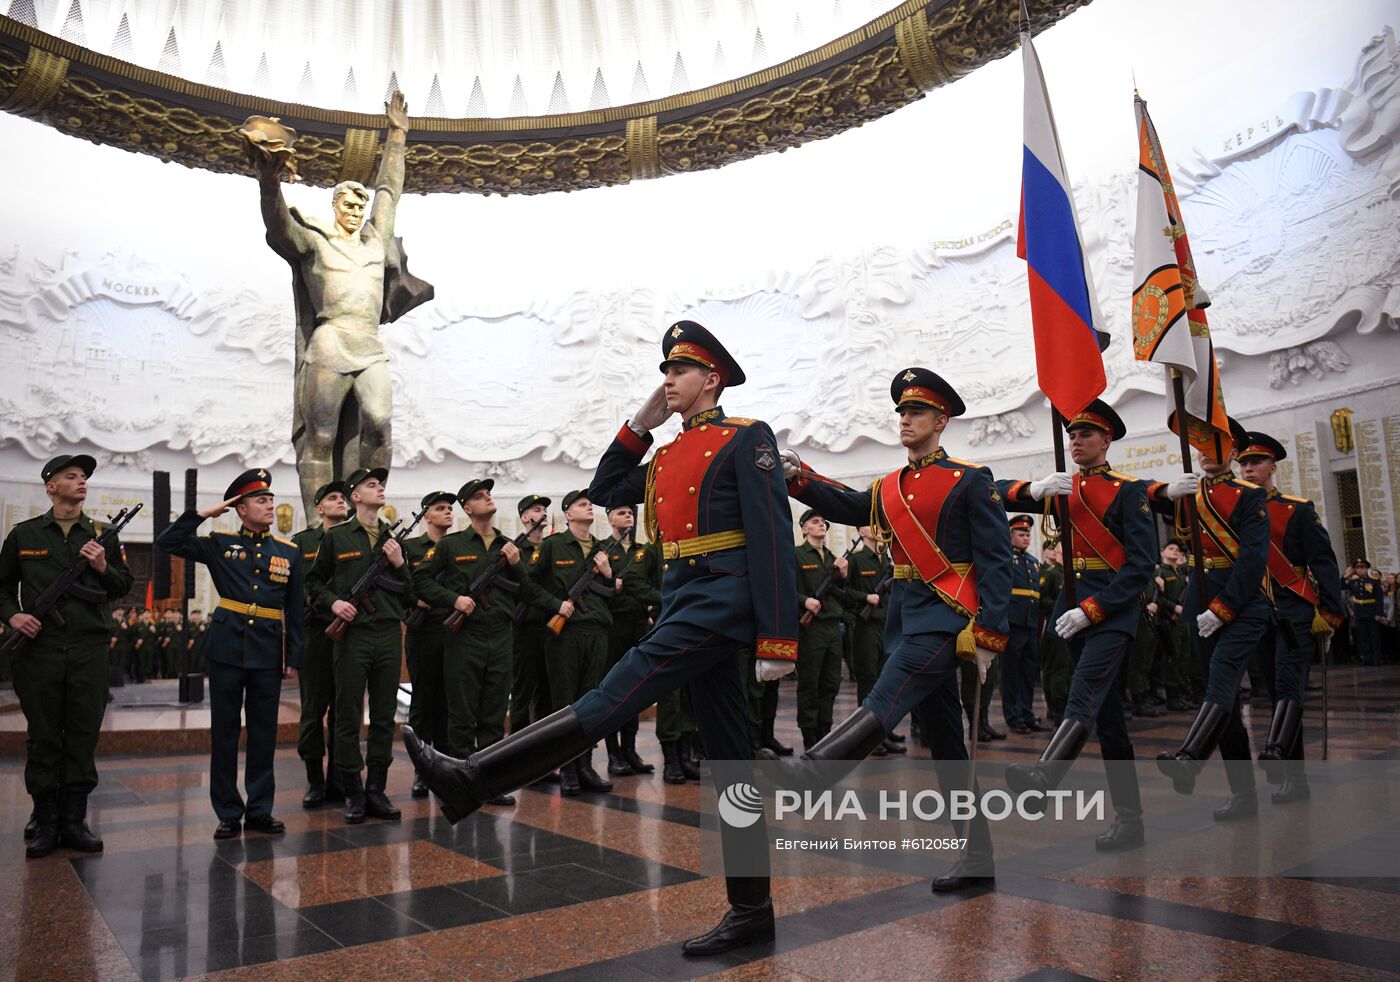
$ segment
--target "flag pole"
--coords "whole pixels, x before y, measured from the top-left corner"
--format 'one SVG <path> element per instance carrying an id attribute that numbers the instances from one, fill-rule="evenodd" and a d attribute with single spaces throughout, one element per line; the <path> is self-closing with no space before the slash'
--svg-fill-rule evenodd
<path id="1" fill-rule="evenodd" d="M 1073 550 L 1072 531 L 1068 511 L 1068 501 L 1062 496 L 1056 496 L 1053 504 L 1062 548 L 1062 567 L 1065 573 L 1062 589 L 1066 597 L 1067 609 L 1078 606 L 1073 561 Z M 1067 471 L 1067 467 L 1064 440 L 1063 417 L 1052 403 L 1051 414 L 1054 446 L 1055 470 L 1062 472 Z"/>
<path id="2" fill-rule="evenodd" d="M 1198 612 L 1205 611 L 1207 602 L 1201 537 L 1195 495 L 1185 499 L 1187 518 L 1190 530 L 1192 555 L 1201 576 L 1195 577 Z M 1184 380 L 1180 371 L 1175 368 L 1170 368 L 1183 469 L 1188 474 L 1192 472 L 1190 455 L 1189 426 L 1185 409 L 1185 397 Z"/>

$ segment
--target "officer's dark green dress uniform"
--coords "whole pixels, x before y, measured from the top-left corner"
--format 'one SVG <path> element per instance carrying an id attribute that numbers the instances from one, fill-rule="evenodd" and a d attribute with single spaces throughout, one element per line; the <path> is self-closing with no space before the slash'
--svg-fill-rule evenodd
<path id="1" fill-rule="evenodd" d="M 272 817 L 277 719 L 284 669 L 299 667 L 303 640 L 304 567 L 299 547 L 291 539 L 243 528 L 234 533 L 214 532 L 199 537 L 197 529 L 204 520 L 196 511 L 186 511 L 159 535 L 157 545 L 174 555 L 205 564 L 220 596 L 204 649 L 208 660 L 211 715 L 211 801 L 220 822 L 215 838 L 227 838 L 238 833 L 241 819 L 251 831 L 283 832 L 282 823 Z M 270 492 L 270 475 L 263 469 L 242 473 L 224 493 L 225 500 Z M 242 714 L 246 715 L 245 804 L 237 789 L 237 759 Z"/>
<path id="2" fill-rule="evenodd" d="M 1038 561 L 1024 549 L 1012 545 L 1012 594 L 1009 607 L 1010 638 L 1000 661 L 1003 718 L 1013 731 L 1023 734 L 1041 731 L 1044 727 L 1036 720 L 1033 709 L 1035 680 L 1039 673 L 1039 584 L 1040 570 Z M 1026 514 L 1009 518 L 1009 528 L 1030 530 L 1034 520 Z"/>
<path id="3" fill-rule="evenodd" d="M 610 578 L 595 577 L 593 590 L 583 598 L 584 609 L 576 609 L 558 636 L 549 633 L 546 652 L 552 703 L 558 706 L 569 705 L 597 686 L 605 667 L 612 613 L 608 602 L 614 591 Z M 594 561 L 588 555 L 602 542 L 591 535 L 588 543 L 581 542 L 569 529 L 543 539 L 538 560 L 532 570 L 538 589 L 532 600 L 540 611 L 557 612 L 586 564 Z M 612 789 L 611 782 L 601 777 L 592 766 L 590 750 L 560 769 L 561 789 L 566 793 L 576 793 L 577 789 L 606 791 Z M 584 489 L 565 494 L 561 504 L 565 512 L 577 500 L 588 495 Z"/>
<path id="4" fill-rule="evenodd" d="M 547 613 L 533 603 L 520 598 L 516 604 L 513 637 L 512 681 L 509 716 L 511 732 L 515 732 L 548 715 L 552 707 L 545 656 L 549 634 L 546 625 L 552 613 Z M 550 506 L 552 499 L 529 493 L 517 503 L 518 515 L 536 505 Z M 522 550 L 522 558 L 531 574 L 537 569 L 540 543 Z"/>
<path id="5" fill-rule="evenodd" d="M 518 567 L 508 567 L 483 597 L 476 597 L 476 606 L 457 632 L 445 631 L 445 652 L 442 684 L 446 694 L 447 732 L 445 752 L 462 757 L 499 741 L 504 735 L 508 701 L 512 680 L 514 597 L 519 591 L 525 559 Z M 503 548 L 511 540 L 494 527 L 486 539 L 471 526 L 444 536 L 414 573 L 415 594 L 439 609 L 450 612 L 458 597 L 468 595 L 473 580 L 499 561 Z M 469 480 L 454 497 L 463 507 L 478 490 L 492 490 L 493 480 Z"/>
<path id="6" fill-rule="evenodd" d="M 448 745 L 448 698 L 444 683 L 444 653 L 448 633 L 443 623 L 451 609 L 434 603 L 426 593 L 415 588 L 416 602 L 409 607 L 409 623 L 405 635 L 405 650 L 412 691 L 408 722 L 433 746 Z M 404 548 L 407 568 L 416 581 L 418 572 L 431 557 L 436 543 L 425 533 L 405 541 Z M 456 502 L 456 496 L 447 491 L 433 491 L 421 498 L 420 506 L 425 509 L 440 502 Z M 415 780 L 413 796 L 424 797 L 427 793 L 426 786 Z M 432 604 L 427 609 L 418 605 L 425 602 Z"/>
<path id="7" fill-rule="evenodd" d="M 27 722 L 26 789 L 33 799 L 39 831 L 27 850 L 35 858 L 50 853 L 59 842 L 82 851 L 100 851 L 103 843 L 85 825 L 88 796 L 98 782 L 95 753 L 108 693 L 108 651 L 112 628 L 110 602 L 124 596 L 133 584 L 120 543 L 115 541 L 105 549 L 107 568 L 100 574 L 90 569 L 84 572 L 60 609 L 63 626 L 48 619 L 24 652 L 12 661 L 14 688 Z M 31 606 L 48 586 L 74 564 L 83 545 L 101 534 L 100 526 L 83 513 L 71 522 L 60 523 L 50 511 L 15 525 L 0 546 L 0 620 L 6 622 Z M 40 472 L 43 482 L 71 466 L 91 477 L 96 462 L 88 455 L 62 455 L 49 461 Z"/>
<path id="8" fill-rule="evenodd" d="M 1383 657 L 1380 645 L 1380 633 L 1377 619 L 1384 617 L 1384 597 L 1380 587 L 1380 581 L 1370 577 L 1370 563 L 1361 559 L 1365 566 L 1364 575 L 1345 582 L 1345 589 L 1351 600 L 1352 624 L 1358 661 L 1362 666 L 1383 664 Z"/>
<path id="9" fill-rule="evenodd" d="M 661 604 L 662 559 L 659 547 L 654 544 L 635 541 L 635 527 L 623 544 L 615 535 L 605 539 L 605 548 L 616 579 L 621 570 L 622 589 L 612 599 L 613 624 L 610 629 L 606 668 L 611 669 L 649 630 L 653 614 L 659 611 Z M 606 737 L 609 774 L 617 776 L 652 773 L 655 767 L 644 761 L 636 752 L 636 739 L 639 728 L 639 718 L 635 716 L 625 722 L 619 731 Z M 636 516 L 637 506 L 628 505 L 632 512 Z"/>
<path id="10" fill-rule="evenodd" d="M 1062 717 L 1067 699 L 1072 671 L 1071 661 L 1067 647 L 1053 628 L 1052 614 L 1056 607 L 1063 584 L 1064 571 L 1062 565 L 1056 562 L 1042 561 L 1041 568 L 1039 601 L 1042 686 L 1046 700 L 1049 723 L 1057 725 Z"/>
<path id="11" fill-rule="evenodd" d="M 820 738 L 830 731 L 833 721 L 834 702 L 840 686 L 842 664 L 840 626 L 849 598 L 845 579 L 838 576 L 811 624 L 800 628 L 798 650 L 797 721 L 804 738 L 804 749 L 814 746 Z M 813 596 L 837 558 L 825 545 L 817 549 L 805 540 L 795 547 L 796 579 L 800 615 L 807 613 L 805 602 Z M 818 513 L 809 509 L 801 517 L 799 528 Z"/>
<path id="12" fill-rule="evenodd" d="M 414 600 L 407 568 L 386 571 L 372 595 L 374 612 L 361 608 L 334 649 L 335 685 L 335 761 L 346 797 L 346 821 L 355 825 L 367 815 L 391 820 L 401 816 L 384 795 L 391 759 L 398 688 L 403 662 L 403 621 Z M 336 600 L 347 600 L 359 577 L 372 565 L 390 527 L 381 517 L 372 531 L 355 517 L 326 531 L 307 581 L 316 611 L 325 618 L 333 617 L 332 606 Z M 386 481 L 387 469 L 357 470 L 345 481 L 348 493 L 371 476 Z M 360 744 L 360 730 L 368 694 L 370 722 L 363 756 Z"/>
<path id="13" fill-rule="evenodd" d="M 307 578 L 304 606 L 305 639 L 298 679 L 301 710 L 297 749 L 306 769 L 308 788 L 302 803 L 305 808 L 320 807 L 327 799 L 340 800 L 344 795 L 333 768 L 322 764 L 328 750 L 328 733 L 333 741 L 327 716 L 331 709 L 335 694 L 334 643 L 324 632 L 331 621 L 315 609 Z M 303 568 L 309 573 L 327 529 L 319 524 L 300 531 L 292 537 L 302 556 Z M 314 503 L 319 504 L 329 493 L 345 491 L 343 483 L 332 482 L 319 487 L 314 496 Z"/>

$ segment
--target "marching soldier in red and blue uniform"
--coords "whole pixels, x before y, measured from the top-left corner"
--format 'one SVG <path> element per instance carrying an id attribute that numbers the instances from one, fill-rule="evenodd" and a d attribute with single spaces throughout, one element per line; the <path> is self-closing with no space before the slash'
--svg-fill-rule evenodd
<path id="1" fill-rule="evenodd" d="M 1008 767 L 1007 784 L 1017 795 L 1029 790 L 1045 791 L 1056 786 L 1087 740 L 1091 724 L 1096 729 L 1104 761 L 1134 761 L 1135 755 L 1127 730 L 1118 680 L 1139 624 L 1141 594 L 1153 577 L 1156 558 L 1156 533 L 1146 482 L 1111 469 L 1106 457 L 1112 442 L 1126 436 L 1126 427 L 1116 411 L 1098 398 L 1065 422 L 1071 457 L 1080 468 L 1075 475 L 1057 471 L 1040 480 L 999 482 L 1008 510 L 1047 512 L 1052 495 L 1067 495 L 1072 560 L 1067 555 L 1065 577 L 1072 577 L 1076 605 L 1070 608 L 1066 586 L 1051 617 L 1055 631 L 1069 646 L 1074 668 L 1064 715 L 1037 763 Z M 1133 848 L 1144 842 L 1140 789 L 1135 771 L 1130 764 L 1106 764 L 1116 821 L 1096 839 L 1096 847 L 1105 851 Z M 1190 493 L 1195 484 L 1184 475 L 1171 490 L 1176 497 Z"/>
<path id="2" fill-rule="evenodd" d="M 1035 685 L 1040 667 L 1039 644 L 1040 619 L 1039 608 L 1040 563 L 1028 552 L 1034 520 L 1030 515 L 1021 514 L 1010 517 L 1009 524 L 1012 547 L 1012 593 L 1009 606 L 1010 637 L 1001 664 L 1002 695 L 1004 720 L 1012 731 L 1022 735 L 1051 730 L 1036 717 L 1033 709 Z"/>
<path id="3" fill-rule="evenodd" d="M 1180 749 L 1158 754 L 1158 768 L 1171 779 L 1178 793 L 1191 794 L 1200 768 L 1218 746 L 1224 759 L 1232 796 L 1213 815 L 1220 822 L 1257 815 L 1257 796 L 1252 766 L 1239 764 L 1250 759 L 1249 737 L 1242 720 L 1239 692 L 1241 680 L 1262 636 L 1274 629 L 1276 619 L 1266 577 L 1270 544 L 1270 525 L 1266 491 L 1235 476 L 1231 468 L 1239 452 L 1248 446 L 1246 431 L 1236 420 L 1230 419 L 1233 444 L 1224 446 L 1220 461 L 1202 452 L 1198 457 L 1205 476 L 1195 497 L 1203 556 L 1191 555 L 1192 574 L 1186 594 L 1185 615 L 1196 628 L 1193 642 L 1199 659 L 1208 667 L 1205 699 Z M 1157 493 L 1154 508 L 1174 512 L 1174 506 Z"/>
<path id="4" fill-rule="evenodd" d="M 582 753 L 667 692 L 687 684 L 705 752 L 712 760 L 749 760 L 751 752 L 744 683 L 735 666 L 740 652 L 754 646 L 761 681 L 790 673 L 797 657 L 797 604 L 791 549 L 791 516 L 774 434 L 762 420 L 727 416 L 717 403 L 723 389 L 746 381 L 742 369 L 709 331 L 691 320 L 670 326 L 662 340 L 664 382 L 622 428 L 603 456 L 587 496 L 604 507 L 644 500 L 648 540 L 659 543 L 663 554 L 662 610 L 653 629 L 609 671 L 598 687 L 552 715 L 461 761 L 434 752 L 405 727 L 405 745 L 451 822 L 457 822 L 492 797 L 530 783 Z M 726 877 L 730 909 L 715 929 L 681 946 L 686 955 L 711 955 L 775 937 L 768 876 Z M 682 432 L 643 463 L 655 430 L 674 413 L 683 418 Z M 767 839 L 763 821 L 744 831 Z"/>
<path id="5" fill-rule="evenodd" d="M 250 831 L 278 834 L 284 831 L 283 823 L 272 816 L 277 718 L 283 678 L 295 677 L 303 646 L 304 573 L 301 548 L 293 541 L 269 533 L 276 516 L 269 472 L 259 469 L 243 473 L 225 490 L 224 501 L 197 511 L 186 511 L 159 535 L 156 543 L 171 554 L 205 564 L 220 596 L 203 648 L 208 663 L 211 711 L 211 798 L 219 823 L 213 837 L 223 839 L 239 835 L 240 823 Z M 196 533 L 202 521 L 225 513 L 234 506 L 243 525 L 237 532 L 213 532 L 201 537 Z M 237 762 L 241 711 L 246 715 L 247 733 L 245 775 L 246 805 L 237 788 Z"/>
<path id="6" fill-rule="evenodd" d="M 1345 618 L 1338 565 L 1330 540 L 1313 501 L 1280 493 L 1273 483 L 1278 462 L 1287 458 L 1281 442 L 1262 432 L 1249 432 L 1239 460 L 1243 477 L 1266 491 L 1270 524 L 1270 545 L 1267 563 L 1279 620 L 1277 628 L 1263 639 L 1260 648 L 1262 667 L 1274 701 L 1274 711 L 1265 745 L 1257 756 L 1271 783 L 1282 785 L 1271 796 L 1274 803 L 1286 803 L 1311 797 L 1303 765 L 1303 699 L 1314 640 L 1323 645 Z"/>
<path id="7" fill-rule="evenodd" d="M 926 368 L 913 367 L 896 374 L 890 389 L 909 463 L 859 492 L 816 474 L 791 451 L 784 451 L 784 473 L 790 478 L 789 493 L 833 520 L 854 526 L 869 525 L 874 536 L 890 544 L 894 578 L 886 621 L 886 660 L 874 687 L 858 709 L 802 756 L 815 760 L 861 760 L 878 748 L 906 715 L 927 698 L 944 725 L 935 727 L 926 714 L 923 729 L 933 740 L 932 752 L 944 788 L 966 787 L 968 774 L 951 770 L 949 762 L 966 758 L 955 678 L 959 659 L 975 661 L 981 679 L 1008 639 L 1007 605 L 1011 592 L 1011 551 L 1001 499 L 989 468 L 948 456 L 939 441 L 949 419 L 965 412 L 963 400 L 945 380 Z M 961 889 L 992 875 L 992 847 L 985 820 L 980 814 L 968 831 L 970 846 L 949 873 L 932 881 L 935 892 Z"/>

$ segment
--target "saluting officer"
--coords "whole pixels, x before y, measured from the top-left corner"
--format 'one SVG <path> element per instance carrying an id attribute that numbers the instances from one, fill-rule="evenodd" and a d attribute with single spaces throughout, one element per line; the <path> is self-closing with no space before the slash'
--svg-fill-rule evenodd
<path id="1" fill-rule="evenodd" d="M 1257 794 L 1252 766 L 1239 763 L 1250 760 L 1249 735 L 1242 722 L 1239 685 L 1262 636 L 1274 627 L 1275 617 L 1266 578 L 1270 533 L 1266 493 L 1256 485 L 1238 478 L 1231 469 L 1239 451 L 1247 448 L 1247 433 L 1237 421 L 1230 419 L 1232 441 L 1223 445 L 1218 461 L 1213 454 L 1199 453 L 1199 463 L 1206 476 L 1195 496 L 1203 556 L 1191 556 L 1192 574 L 1187 593 L 1186 615 L 1196 626 L 1194 643 L 1198 658 L 1208 667 L 1206 697 L 1180 749 L 1158 754 L 1158 768 L 1171 779 L 1178 793 L 1191 794 L 1202 764 L 1219 746 L 1232 793 L 1226 803 L 1213 812 L 1216 821 L 1229 821 L 1257 814 Z M 1164 512 L 1174 513 L 1174 507 L 1159 494 L 1153 506 Z"/>
<path id="2" fill-rule="evenodd" d="M 392 742 L 398 687 L 403 661 L 402 624 L 413 597 L 402 549 L 389 533 L 389 525 L 378 516 L 385 503 L 386 468 L 358 469 L 345 482 L 355 517 L 327 531 L 308 576 L 309 590 L 318 613 L 339 618 L 348 624 L 343 639 L 335 642 L 335 758 L 345 796 L 345 819 L 348 824 L 361 824 L 367 815 L 396 821 L 401 813 L 386 797 L 387 772 L 392 762 Z M 380 549 L 392 570 L 381 576 L 371 598 L 374 610 L 360 610 L 347 599 L 361 575 L 369 569 Z M 370 721 L 364 756 L 360 744 L 360 732 L 367 692 Z"/>
<path id="3" fill-rule="evenodd" d="M 1340 574 L 1327 530 L 1310 499 L 1281 494 L 1274 484 L 1277 462 L 1287 458 L 1283 444 L 1266 433 L 1247 432 L 1245 447 L 1239 458 L 1243 477 L 1266 491 L 1270 524 L 1269 572 L 1280 624 L 1261 643 L 1260 652 L 1265 678 L 1274 702 L 1274 712 L 1264 747 L 1258 757 L 1271 782 L 1282 786 L 1271 797 L 1277 804 L 1310 798 L 1310 791 L 1303 766 L 1303 700 L 1314 637 L 1323 645 L 1344 619 Z"/>
<path id="4" fill-rule="evenodd" d="M 101 851 L 104 843 L 86 826 L 87 798 L 99 780 L 94 758 L 108 693 L 108 642 L 113 629 L 109 604 L 125 595 L 133 583 L 122 548 L 116 540 L 103 549 L 96 540 L 102 529 L 83 512 L 88 480 L 97 466 L 91 455 L 58 455 L 44 465 L 40 474 L 52 507 L 42 515 L 16 524 L 0 546 L 0 616 L 10 628 L 32 639 L 27 650 L 13 659 L 14 688 L 27 722 L 25 785 L 34 802 L 35 831 L 25 851 L 29 858 L 45 857 L 61 844 L 85 853 Z M 58 618 L 41 621 L 26 611 L 49 586 L 82 557 L 89 566 L 68 593 Z"/>
<path id="5" fill-rule="evenodd" d="M 301 804 L 305 808 L 318 808 L 328 800 L 343 801 L 344 794 L 333 768 L 322 764 L 333 738 L 326 720 L 334 699 L 335 683 L 333 664 L 334 642 L 324 633 L 331 620 L 316 613 L 308 582 L 303 609 L 305 638 L 299 675 L 300 719 L 297 749 L 306 769 L 308 787 Z M 301 552 L 303 569 L 308 571 L 316 558 L 319 547 L 328 529 L 346 520 L 349 508 L 342 482 L 330 482 L 319 487 L 314 494 L 314 506 L 321 521 L 295 534 L 292 538 Z"/>
<path id="6" fill-rule="evenodd" d="M 462 762 L 440 756 L 405 729 L 405 744 L 454 823 L 492 796 L 526 784 L 581 753 L 667 692 L 687 683 L 706 752 L 711 759 L 748 760 L 751 755 L 742 681 L 735 667 L 740 652 L 754 645 L 761 679 L 776 678 L 790 671 L 796 657 L 796 598 L 790 554 L 791 514 L 781 477 L 775 438 L 765 422 L 726 415 L 717 403 L 723 387 L 745 382 L 744 372 L 707 329 L 693 321 L 681 321 L 667 331 L 662 341 L 664 382 L 620 430 L 601 461 L 590 491 L 602 505 L 643 500 L 648 537 L 663 548 L 663 609 L 655 627 L 606 676 L 599 687 L 545 719 Z M 745 944 L 773 940 L 774 920 L 768 877 L 727 877 L 730 910 L 714 930 L 681 946 L 686 955 L 713 955 Z M 643 463 L 655 430 L 675 412 L 683 418 L 683 432 Z M 744 831 L 767 838 L 762 821 Z"/>
<path id="7" fill-rule="evenodd" d="M 1384 617 L 1384 599 L 1379 580 L 1371 576 L 1371 564 L 1364 558 L 1358 558 L 1355 562 L 1358 575 L 1345 584 L 1351 598 L 1355 647 L 1359 664 L 1364 666 L 1382 664 L 1378 619 Z"/>
<path id="8" fill-rule="evenodd" d="M 219 822 L 213 837 L 221 840 L 239 835 L 241 821 L 248 830 L 276 834 L 284 831 L 284 824 L 272 816 L 277 719 L 283 678 L 295 677 L 303 645 L 303 564 L 300 548 L 291 540 L 269 533 L 276 516 L 270 474 L 263 469 L 245 471 L 225 490 L 224 501 L 197 511 L 186 511 L 161 533 L 156 543 L 171 554 L 206 565 L 220 597 L 203 649 L 208 662 L 211 711 L 211 800 Z M 214 532 L 202 537 L 196 532 L 203 520 L 223 514 L 233 506 L 243 526 L 236 533 Z M 241 710 L 246 714 L 247 728 L 245 775 L 246 805 L 237 788 L 237 762 Z"/>
<path id="9" fill-rule="evenodd" d="M 444 679 L 444 657 L 447 632 L 443 622 L 452 608 L 432 605 L 422 590 L 415 590 L 417 598 L 409 610 L 405 635 L 405 653 L 412 689 L 408 721 L 425 741 L 435 746 L 448 747 L 448 700 Z M 430 492 L 421 499 L 420 506 L 424 511 L 424 533 L 405 541 L 404 549 L 409 575 L 414 576 L 430 560 L 434 549 L 452 529 L 454 524 L 453 505 L 458 498 L 451 491 L 440 490 Z M 416 774 L 410 793 L 415 798 L 427 798 L 428 788 Z M 446 577 L 445 569 L 439 576 Z"/>

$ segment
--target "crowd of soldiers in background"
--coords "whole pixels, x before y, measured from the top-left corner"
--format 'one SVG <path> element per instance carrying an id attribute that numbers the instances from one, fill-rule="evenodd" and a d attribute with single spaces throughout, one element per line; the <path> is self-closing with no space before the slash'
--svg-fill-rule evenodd
<path id="1" fill-rule="evenodd" d="M 191 610 L 188 624 L 180 611 L 114 607 L 112 611 L 113 628 L 109 651 L 112 685 L 137 684 L 164 679 L 177 679 L 183 672 L 202 673 L 206 669 L 199 649 L 209 625 L 200 609 Z M 9 680 L 11 676 L 8 656 L 0 656 L 0 680 Z M 8 634 L 9 626 L 0 623 L 0 640 Z"/>

